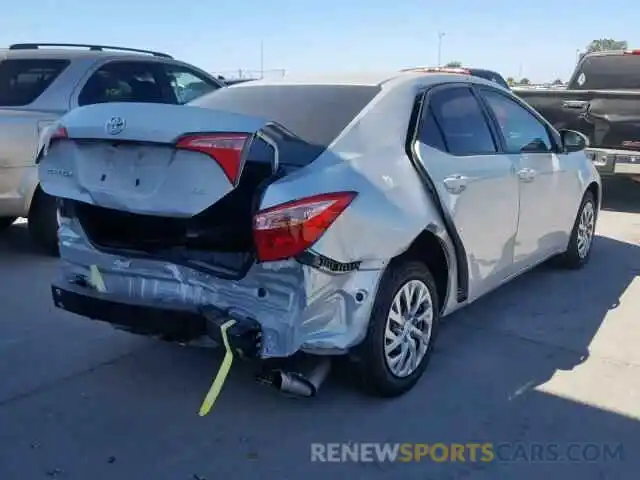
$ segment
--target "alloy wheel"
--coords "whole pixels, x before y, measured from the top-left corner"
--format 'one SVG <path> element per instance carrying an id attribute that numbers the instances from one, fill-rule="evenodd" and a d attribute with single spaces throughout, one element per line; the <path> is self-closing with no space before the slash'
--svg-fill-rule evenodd
<path id="1" fill-rule="evenodd" d="M 419 280 L 410 280 L 403 285 L 395 295 L 388 314 L 385 329 L 384 353 L 387 366 L 393 375 L 400 378 L 404 378 L 412 374 L 419 366 L 428 351 L 431 339 L 434 313 L 431 294 L 426 284 Z"/>
<path id="2" fill-rule="evenodd" d="M 595 210 L 593 202 L 589 201 L 584 204 L 580 216 L 577 233 L 577 252 L 580 258 L 585 258 L 589 251 L 592 243 L 595 227 Z"/>

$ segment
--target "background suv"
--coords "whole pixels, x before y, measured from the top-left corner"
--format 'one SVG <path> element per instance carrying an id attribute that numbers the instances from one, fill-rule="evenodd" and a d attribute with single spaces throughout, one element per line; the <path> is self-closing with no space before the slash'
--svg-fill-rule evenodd
<path id="1" fill-rule="evenodd" d="M 31 236 L 44 250 L 52 254 L 57 253 L 57 223 L 55 199 L 47 195 L 39 188 L 35 164 L 40 134 L 66 112 L 78 106 L 111 102 L 127 102 L 183 104 L 223 86 L 223 82 L 206 72 L 163 53 L 129 48 L 78 44 L 15 44 L 0 51 L 0 231 L 9 227 L 17 217 L 28 217 Z"/>

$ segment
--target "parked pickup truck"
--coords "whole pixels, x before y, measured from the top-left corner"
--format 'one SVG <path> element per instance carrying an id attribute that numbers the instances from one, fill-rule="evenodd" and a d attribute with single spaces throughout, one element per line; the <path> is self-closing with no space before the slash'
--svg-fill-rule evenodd
<path id="1" fill-rule="evenodd" d="M 581 132 L 588 137 L 590 144 L 587 152 L 597 168 L 602 175 L 628 176 L 640 182 L 640 49 L 629 51 L 605 51 L 585 55 L 578 64 L 570 80 L 566 89 L 537 89 L 513 88 L 514 92 L 533 107 L 558 129 L 569 129 Z"/>
<path id="2" fill-rule="evenodd" d="M 212 75 L 163 53 L 128 48 L 93 45 L 63 44 L 17 44 L 0 50 L 0 231 L 9 227 L 17 217 L 27 217 L 32 238 L 48 252 L 54 254 L 58 251 L 57 231 L 58 227 L 56 201 L 39 189 L 35 158 L 38 153 L 38 140 L 46 128 L 51 128 L 58 118 L 77 106 L 110 102 L 130 102 L 182 104 L 225 85 Z"/>

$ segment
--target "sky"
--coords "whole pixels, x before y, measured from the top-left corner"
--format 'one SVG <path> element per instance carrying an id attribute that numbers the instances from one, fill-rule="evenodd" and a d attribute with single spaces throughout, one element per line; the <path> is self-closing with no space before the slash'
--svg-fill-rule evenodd
<path id="1" fill-rule="evenodd" d="M 443 33 L 440 49 L 442 62 L 459 61 L 466 65 L 496 70 L 505 77 L 528 78 L 535 83 L 558 79 L 567 80 L 575 64 L 578 49 L 584 49 L 591 40 L 605 37 L 628 41 L 630 47 L 640 48 L 640 32 L 634 20 L 640 17 L 640 2 L 630 2 L 622 8 L 610 8 L 605 1 L 585 0 L 577 3 L 549 0 L 508 1 L 504 0 L 461 0 L 439 1 L 415 0 L 251 0 L 192 2 L 169 0 L 20 0 L 3 9 L 0 19 L 0 46 L 21 42 L 49 42 L 92 43 L 142 48 L 163 51 L 206 70 L 230 75 L 241 70 L 255 74 L 263 67 L 266 75 L 279 76 L 283 70 L 289 73 L 381 71 L 438 64 L 439 33 Z"/>

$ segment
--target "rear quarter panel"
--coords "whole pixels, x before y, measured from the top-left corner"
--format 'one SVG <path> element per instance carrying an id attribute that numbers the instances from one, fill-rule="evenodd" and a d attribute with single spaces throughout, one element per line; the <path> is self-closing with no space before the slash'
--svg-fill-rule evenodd
<path id="1" fill-rule="evenodd" d="M 59 114 L 55 112 L 45 112 L 14 108 L 16 109 L 0 109 L 0 168 L 16 167 L 35 164 L 38 142 L 40 132 L 59 118 Z"/>
<path id="2" fill-rule="evenodd" d="M 439 214 L 430 196 L 406 154 L 405 147 L 411 113 L 418 90 L 413 83 L 384 89 L 343 132 L 329 149 L 310 165 L 271 185 L 265 193 L 261 206 L 264 208 L 291 200 L 328 192 L 355 191 L 359 195 L 313 247 L 316 252 L 341 262 L 362 261 L 362 268 L 381 268 L 392 258 L 406 250 L 415 238 L 428 226 L 448 244 L 448 238 Z"/>
<path id="3" fill-rule="evenodd" d="M 39 97 L 30 104 L 22 107 L 0 108 L 0 215 L 27 216 L 38 182 L 37 169 L 34 162 L 38 152 L 39 136 L 43 129 L 57 120 L 69 109 L 71 91 L 93 60 L 79 58 L 70 60 L 70 63 Z M 11 51 L 11 59 L 33 58 L 33 51 Z"/>
<path id="4" fill-rule="evenodd" d="M 39 132 L 59 118 L 55 112 L 46 112 L 15 108 L 0 110 L 0 215 L 15 216 L 22 216 L 27 215 L 33 193 L 38 183 L 35 164 L 35 159 L 37 152 Z"/>

